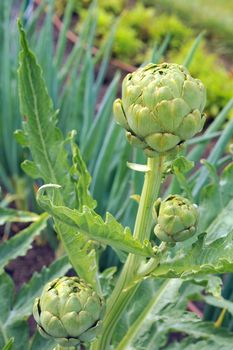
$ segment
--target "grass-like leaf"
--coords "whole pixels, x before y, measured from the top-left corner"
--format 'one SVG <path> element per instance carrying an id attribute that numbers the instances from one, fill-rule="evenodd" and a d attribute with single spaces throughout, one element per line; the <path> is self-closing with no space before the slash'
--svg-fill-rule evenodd
<path id="1" fill-rule="evenodd" d="M 45 213 L 40 216 L 38 216 L 38 220 L 30 225 L 29 227 L 23 230 L 12 238 L 10 240 L 6 241 L 0 245 L 0 272 L 8 263 L 8 262 L 14 259 L 19 256 L 23 256 L 31 246 L 31 244 L 35 236 L 39 234 L 46 226 L 49 215 Z"/>
<path id="2" fill-rule="evenodd" d="M 10 350 L 12 348 L 14 341 L 14 340 L 12 337 L 4 347 L 2 350 Z"/>
<path id="3" fill-rule="evenodd" d="M 0 207 L 0 225 L 4 225 L 7 222 L 31 222 L 36 221 L 39 217 L 40 216 L 36 214 L 31 212 L 26 211 L 22 211 L 9 208 L 4 208 Z"/>

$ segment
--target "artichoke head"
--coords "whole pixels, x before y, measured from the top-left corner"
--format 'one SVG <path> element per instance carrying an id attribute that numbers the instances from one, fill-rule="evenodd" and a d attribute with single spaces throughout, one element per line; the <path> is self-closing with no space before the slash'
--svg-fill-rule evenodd
<path id="1" fill-rule="evenodd" d="M 41 297 L 36 299 L 33 308 L 33 314 L 37 323 L 38 329 L 42 336 L 49 338 L 53 338 L 57 343 L 63 347 L 72 347 L 82 343 L 89 342 L 95 339 L 100 330 L 104 311 L 104 302 L 92 288 L 92 287 L 77 277 L 62 277 L 48 283 L 43 289 Z"/>
<path id="2" fill-rule="evenodd" d="M 198 218 L 198 213 L 197 206 L 193 204 L 187 199 L 179 195 L 169 195 L 165 200 L 161 202 L 157 211 L 157 224 L 154 230 L 155 235 L 162 241 L 169 242 L 178 242 L 183 241 L 191 237 L 195 234 L 197 226 Z"/>
<path id="3" fill-rule="evenodd" d="M 159 153 L 167 153 L 179 149 L 183 142 L 191 138 L 202 129 L 205 121 L 205 117 L 202 113 L 206 102 L 206 93 L 205 88 L 201 81 L 192 77 L 186 68 L 181 65 L 175 64 L 164 63 L 162 64 L 149 64 L 126 76 L 123 81 L 122 88 L 122 99 L 115 100 L 113 108 L 116 122 L 126 129 L 126 134 L 128 139 L 131 144 L 143 149 L 147 156 L 152 157 Z"/>

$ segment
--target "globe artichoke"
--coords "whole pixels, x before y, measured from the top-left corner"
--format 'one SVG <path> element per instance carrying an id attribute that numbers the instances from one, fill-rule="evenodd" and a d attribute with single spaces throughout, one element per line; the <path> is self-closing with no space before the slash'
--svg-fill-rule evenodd
<path id="1" fill-rule="evenodd" d="M 122 99 L 115 100 L 114 105 L 114 114 L 117 123 L 126 129 L 127 138 L 131 144 L 144 149 L 147 156 L 152 157 L 159 153 L 167 153 L 174 149 L 178 150 L 180 145 L 186 140 L 192 137 L 202 129 L 205 121 L 205 117 L 202 113 L 206 102 L 206 93 L 205 88 L 201 81 L 192 77 L 186 68 L 177 64 L 162 63 L 164 64 L 149 64 L 142 68 L 140 68 L 133 73 L 127 75 L 123 81 L 122 90 Z"/>
<path id="2" fill-rule="evenodd" d="M 170 195 L 163 201 L 162 201 L 157 209 L 157 224 L 154 230 L 155 235 L 162 241 L 169 242 L 176 242 L 183 241 L 193 236 L 196 231 L 197 224 L 198 218 L 198 213 L 197 206 L 193 204 L 187 199 L 179 195 Z"/>
<path id="3" fill-rule="evenodd" d="M 100 330 L 102 317 L 104 312 L 104 305 L 103 301 L 91 287 L 77 277 L 63 277 L 54 280 L 46 285 L 43 290 L 41 297 L 36 299 L 33 308 L 33 314 L 38 326 L 39 331 L 41 335 L 47 338 L 52 338 L 63 347 L 72 347 L 84 342 L 89 342 L 95 339 Z"/>

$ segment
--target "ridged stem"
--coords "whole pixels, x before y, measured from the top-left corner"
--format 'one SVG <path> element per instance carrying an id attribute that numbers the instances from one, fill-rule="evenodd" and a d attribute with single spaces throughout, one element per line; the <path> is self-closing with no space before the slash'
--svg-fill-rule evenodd
<path id="1" fill-rule="evenodd" d="M 140 283 L 135 283 L 137 276 L 137 272 L 141 263 L 143 258 L 130 253 L 123 268 L 114 290 L 107 303 L 106 314 L 103 323 L 103 332 L 100 338 L 92 345 L 92 350 L 104 350 L 109 349 L 109 347 L 112 335 L 117 323 L 123 312 L 138 288 Z M 148 158 L 148 170 L 146 173 L 138 210 L 134 230 L 134 237 L 143 242 L 150 237 L 151 229 L 153 221 L 153 217 L 152 212 L 154 203 L 159 193 L 162 178 L 163 166 L 163 159 L 160 155 L 154 158 Z"/>

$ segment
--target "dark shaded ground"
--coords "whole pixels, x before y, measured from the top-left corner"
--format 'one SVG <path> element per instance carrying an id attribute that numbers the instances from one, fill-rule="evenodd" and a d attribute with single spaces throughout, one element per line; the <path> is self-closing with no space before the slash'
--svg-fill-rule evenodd
<path id="1" fill-rule="evenodd" d="M 31 249 L 27 252 L 26 256 L 19 257 L 8 264 L 6 271 L 13 279 L 15 283 L 16 291 L 18 291 L 22 285 L 30 279 L 35 272 L 41 271 L 42 267 L 51 264 L 54 259 L 54 252 L 48 244 L 38 245 L 35 240 Z"/>

